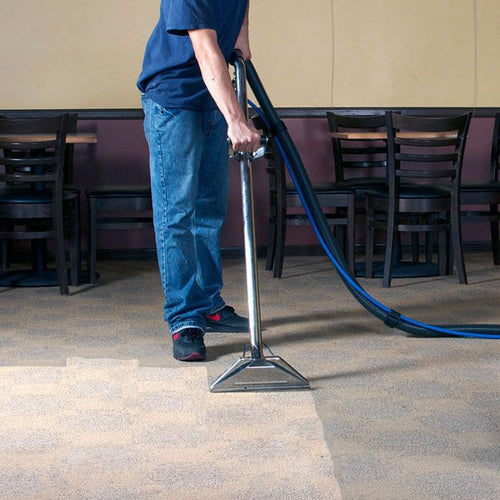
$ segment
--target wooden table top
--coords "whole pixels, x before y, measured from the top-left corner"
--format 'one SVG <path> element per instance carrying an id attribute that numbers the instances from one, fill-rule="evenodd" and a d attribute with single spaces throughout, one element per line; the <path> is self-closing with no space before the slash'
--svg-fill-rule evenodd
<path id="1" fill-rule="evenodd" d="M 387 139 L 387 134 L 384 132 L 334 132 L 329 135 L 333 138 L 348 140 L 380 140 Z M 457 131 L 448 131 L 446 132 L 398 132 L 396 137 L 406 139 L 453 139 L 457 137 Z"/>
<path id="2" fill-rule="evenodd" d="M 0 141 L 30 142 L 55 140 L 55 135 L 49 134 L 10 134 L 8 135 L 0 135 Z M 93 144 L 97 143 L 97 133 L 75 133 L 73 134 L 67 134 L 66 141 L 67 143 L 78 144 Z"/>

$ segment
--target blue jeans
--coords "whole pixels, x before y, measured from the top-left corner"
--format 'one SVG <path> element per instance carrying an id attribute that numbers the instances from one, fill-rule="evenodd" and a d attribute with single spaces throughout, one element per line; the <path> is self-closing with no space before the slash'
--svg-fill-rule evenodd
<path id="1" fill-rule="evenodd" d="M 144 129 L 150 152 L 150 167 L 155 233 L 159 266 L 165 299 L 164 316 L 172 334 L 186 327 L 197 327 L 205 331 L 205 315 L 214 313 L 224 307 L 225 303 L 221 296 L 222 282 L 222 267 L 220 253 L 220 234 L 226 216 L 228 197 L 228 160 L 227 125 L 219 110 L 202 112 L 180 109 L 167 109 L 143 96 L 143 107 L 145 115 Z"/>

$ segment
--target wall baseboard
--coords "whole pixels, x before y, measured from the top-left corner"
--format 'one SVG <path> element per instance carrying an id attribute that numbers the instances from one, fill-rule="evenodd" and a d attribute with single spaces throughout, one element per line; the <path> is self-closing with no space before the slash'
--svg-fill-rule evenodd
<path id="1" fill-rule="evenodd" d="M 99 249 L 97 252 L 97 260 L 138 260 L 143 261 L 156 260 L 156 248 L 146 248 L 144 249 Z M 326 254 L 320 245 L 293 245 L 286 247 L 285 255 L 290 257 L 297 256 L 321 256 Z M 476 253 L 491 252 L 491 243 L 487 241 L 470 241 L 463 244 L 464 249 L 464 253 Z M 221 249 L 222 258 L 244 258 L 244 246 L 226 247 Z M 25 252 L 15 254 L 13 262 L 27 262 L 30 258 L 30 254 Z M 267 246 L 257 246 L 257 258 L 266 258 Z M 384 254 L 384 245 L 376 245 L 375 254 Z M 84 267 L 87 259 L 87 251 L 82 249 L 82 261 Z M 363 255 L 363 246 L 356 246 L 356 255 Z M 410 251 L 410 247 L 404 244 L 403 251 Z M 420 251 L 424 251 L 423 245 Z"/>
<path id="2" fill-rule="evenodd" d="M 103 249 L 98 251 L 97 256 L 98 260 L 156 260 L 156 249 L 112 250 Z M 286 247 L 285 256 L 318 256 L 325 255 L 323 248 L 319 245 L 294 245 Z M 491 243 L 487 241 L 472 241 L 468 242 L 464 242 L 463 247 L 465 253 L 474 253 L 491 252 Z M 222 258 L 244 258 L 244 246 L 226 247 L 221 249 Z M 267 246 L 257 246 L 257 258 L 266 258 Z M 376 248 L 376 253 L 383 254 L 385 250 L 384 245 L 378 245 Z M 363 255 L 363 246 L 360 245 L 356 247 L 356 255 Z M 410 245 L 404 245 L 404 251 L 410 251 Z M 423 245 L 420 251 L 424 251 Z"/>

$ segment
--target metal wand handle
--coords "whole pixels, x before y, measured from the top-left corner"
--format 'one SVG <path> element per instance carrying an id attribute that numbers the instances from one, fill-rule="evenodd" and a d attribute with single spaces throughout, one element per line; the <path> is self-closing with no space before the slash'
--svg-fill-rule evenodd
<path id="1" fill-rule="evenodd" d="M 252 358 L 259 359 L 263 357 L 259 294 L 256 251 L 252 173 L 250 166 L 252 156 L 248 153 L 242 153 L 240 161 L 240 168 L 242 199 L 242 208 L 244 227 L 244 239 L 247 291 L 249 318 L 250 339 Z M 246 69 L 242 57 L 237 57 L 234 61 L 237 99 L 248 121 L 248 111 L 246 81 Z"/>

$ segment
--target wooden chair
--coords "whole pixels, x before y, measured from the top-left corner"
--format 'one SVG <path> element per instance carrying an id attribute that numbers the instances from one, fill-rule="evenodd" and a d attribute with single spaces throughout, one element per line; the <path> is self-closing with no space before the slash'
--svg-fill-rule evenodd
<path id="1" fill-rule="evenodd" d="M 300 197 L 294 185 L 286 182 L 285 163 L 274 137 L 271 136 L 259 118 L 254 118 L 255 125 L 264 131 L 269 138 L 266 154 L 267 164 L 266 169 L 269 175 L 269 189 L 270 211 L 266 266 L 267 270 L 274 270 L 273 274 L 274 278 L 281 278 L 285 253 L 285 248 L 287 225 L 301 226 L 310 224 L 309 218 L 303 210 L 298 211 L 302 205 Z M 351 272 L 354 273 L 355 246 L 355 196 L 354 191 L 348 188 L 339 186 L 333 182 L 313 182 L 313 188 L 320 204 L 324 209 L 329 224 L 342 230 L 340 237 L 346 251 L 346 256 Z"/>
<path id="2" fill-rule="evenodd" d="M 365 217 L 365 191 L 385 190 L 387 178 L 387 138 L 367 139 L 362 137 L 341 139 L 332 136 L 331 141 L 333 153 L 336 183 L 353 190 L 356 196 L 356 227 L 364 227 L 358 223 Z M 379 114 L 341 114 L 333 112 L 327 112 L 327 117 L 330 133 L 337 133 L 341 132 L 360 134 L 360 136 L 366 133 L 386 133 L 386 122 L 385 113 Z"/>
<path id="3" fill-rule="evenodd" d="M 149 184 L 147 185 L 102 185 L 94 187 L 85 191 L 88 204 L 88 222 L 89 226 L 88 237 L 88 267 L 91 283 L 95 283 L 97 275 L 96 267 L 97 255 L 97 232 L 101 230 L 135 230 L 153 227 L 151 188 Z"/>
<path id="4" fill-rule="evenodd" d="M 55 140 L 37 140 L 37 139 L 18 141 L 14 139 L 2 140 L 0 146 L 4 153 L 0 160 L 0 166 L 4 167 L 0 175 L 0 182 L 4 184 L 0 192 L 0 238 L 2 242 L 2 272 L 6 267 L 6 240 L 31 240 L 36 243 L 35 247 L 39 249 L 43 240 L 53 239 L 60 293 L 65 295 L 69 294 L 65 257 L 65 233 L 70 237 L 71 279 L 77 279 L 78 271 L 77 255 L 79 254 L 79 226 L 77 193 L 63 190 L 63 175 L 67 129 L 70 116 L 65 114 L 58 117 L 34 119 L 0 119 L 0 135 L 41 133 L 54 134 Z"/>
<path id="5" fill-rule="evenodd" d="M 491 154 L 490 173 L 489 180 L 462 182 L 460 190 L 460 201 L 462 209 L 461 216 L 463 222 L 490 222 L 491 240 L 494 265 L 500 265 L 500 253 L 499 230 L 500 215 L 499 211 L 500 197 L 500 113 L 497 113 L 495 117 Z M 489 207 L 485 211 L 485 205 Z M 465 210 L 464 207 L 470 207 Z"/>
<path id="6" fill-rule="evenodd" d="M 331 138 L 335 167 L 335 179 L 336 183 L 354 190 L 356 194 L 357 206 L 357 213 L 364 213 L 365 206 L 364 199 L 364 194 L 367 189 L 373 190 L 381 187 L 385 189 L 387 173 L 387 139 L 347 139 Z M 344 115 L 331 112 L 327 112 L 327 116 L 330 132 L 386 132 L 386 119 L 384 114 L 376 115 Z"/>
<path id="7" fill-rule="evenodd" d="M 69 210 L 64 210 L 65 220 L 65 226 L 69 232 L 74 223 L 80 227 L 81 216 L 80 200 L 81 190 L 73 184 L 73 168 L 74 144 L 66 142 L 64 155 L 63 188 L 64 192 L 68 191 L 77 194 L 73 199 L 74 206 Z M 72 247 L 74 250 L 70 255 L 72 260 L 70 280 L 72 285 L 79 285 L 79 272 L 81 269 L 81 247 L 80 230 L 73 235 L 74 241 Z M 36 128 L 30 128 L 32 123 L 32 127 L 39 127 L 39 122 L 36 121 L 28 123 L 26 120 L 17 120 L 11 122 L 14 133 L 26 134 L 38 132 Z M 4 240 L 2 244 L 2 260 L 1 269 L 6 269 L 10 264 L 10 249 L 12 240 Z M 66 130 L 67 134 L 77 133 L 78 113 L 67 113 Z M 0 115 L 0 118 L 10 118 L 6 115 Z M 10 154 L 7 149 L 4 154 Z M 66 203 L 70 200 L 66 197 Z M 75 218 L 74 222 L 71 218 Z"/>
<path id="8" fill-rule="evenodd" d="M 386 249 L 384 267 L 383 287 L 387 287 L 391 285 L 396 235 L 400 232 L 430 232 L 439 234 L 439 275 L 450 271 L 455 256 L 460 284 L 467 282 L 462 250 L 462 242 L 460 220 L 460 180 L 464 149 L 471 113 L 453 117 L 438 117 L 404 116 L 388 112 L 387 117 L 388 151 L 388 188 L 386 192 L 372 191 L 366 192 L 367 228 L 366 259 L 366 275 L 369 279 L 373 274 L 374 230 L 383 226 L 386 230 Z M 452 248 L 448 254 L 448 236 L 452 239 Z"/>

